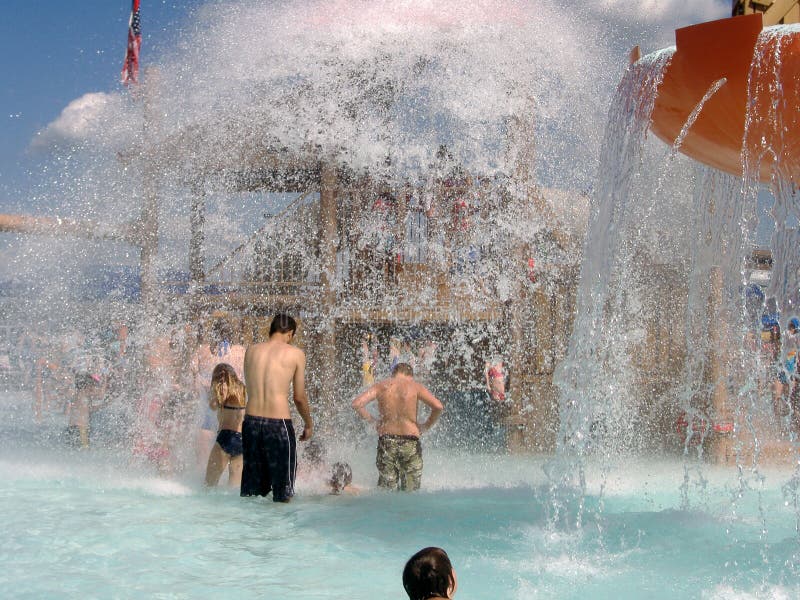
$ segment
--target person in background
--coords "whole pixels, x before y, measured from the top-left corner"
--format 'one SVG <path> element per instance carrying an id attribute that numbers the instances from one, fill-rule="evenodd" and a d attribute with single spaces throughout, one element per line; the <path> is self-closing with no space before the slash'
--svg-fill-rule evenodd
<path id="1" fill-rule="evenodd" d="M 95 373 L 77 373 L 75 377 L 75 396 L 68 402 L 66 410 L 68 419 L 68 424 L 65 434 L 67 445 L 73 448 L 88 449 L 90 444 L 89 432 L 90 418 L 91 413 L 101 409 L 108 403 L 103 400 L 104 390 L 100 375 Z M 94 403 L 95 399 L 100 402 Z"/>
<path id="2" fill-rule="evenodd" d="M 393 490 L 414 491 L 420 488 L 423 465 L 420 435 L 432 427 L 444 410 L 442 403 L 424 386 L 414 380 L 412 367 L 406 363 L 400 363 L 395 366 L 391 377 L 373 385 L 353 400 L 352 407 L 367 422 L 375 425 L 379 435 L 376 462 L 379 474 L 378 486 Z M 429 418 L 423 424 L 417 421 L 420 401 L 431 409 Z M 366 409 L 366 405 L 377 400 L 379 416 L 376 420 Z"/>
<path id="3" fill-rule="evenodd" d="M 176 390 L 172 357 L 170 349 L 170 336 L 162 334 L 156 336 L 149 340 L 145 351 L 143 369 L 140 375 L 140 394 L 135 411 L 136 419 L 133 425 L 133 442 L 131 450 L 134 455 L 157 467 L 160 474 L 170 474 L 173 469 L 171 445 L 174 422 L 172 418 L 173 410 L 171 400 Z"/>
<path id="4" fill-rule="evenodd" d="M 452 599 L 456 593 L 458 585 L 456 573 L 447 554 L 442 548 L 434 547 L 427 547 L 419 551 L 408 560 L 404 568 L 402 576 L 403 585 L 409 600 Z"/>
<path id="5" fill-rule="evenodd" d="M 289 502 L 293 495 L 297 468 L 296 441 L 289 406 L 290 388 L 293 395 L 293 401 L 304 422 L 300 441 L 309 441 L 313 435 L 313 423 L 305 386 L 306 354 L 291 344 L 297 329 L 297 322 L 286 314 L 276 314 L 271 323 L 268 341 L 248 346 L 245 356 L 244 367 L 248 401 L 242 429 L 244 462 L 241 485 L 241 496 L 266 496 L 271 490 L 274 502 Z"/>
<path id="6" fill-rule="evenodd" d="M 502 359 L 498 358 L 494 358 L 493 360 L 485 364 L 485 376 L 487 391 L 492 401 L 501 403 L 506 401 L 506 375 Z"/>
<path id="7" fill-rule="evenodd" d="M 766 300 L 764 311 L 761 318 L 762 327 L 761 332 L 761 348 L 762 358 L 767 368 L 767 374 L 770 385 L 774 416 L 781 417 L 784 413 L 785 404 L 784 395 L 789 383 L 783 366 L 781 362 L 781 354 L 782 334 L 780 324 L 780 315 L 775 298 L 771 297 Z"/>
<path id="8" fill-rule="evenodd" d="M 67 406 L 68 425 L 66 435 L 68 445 L 74 447 L 89 448 L 90 414 L 106 406 L 105 394 L 106 390 L 104 379 L 107 375 L 99 347 L 80 332 L 75 331 L 68 337 L 66 357 L 66 363 L 74 376 L 74 396 Z"/>
<path id="9" fill-rule="evenodd" d="M 436 351 L 438 346 L 436 342 L 430 339 L 426 339 L 422 344 L 417 351 L 416 368 L 416 376 L 423 384 L 427 384 L 432 376 L 436 359 Z"/>
<path id="10" fill-rule="evenodd" d="M 193 380 L 192 392 L 200 405 L 199 421 L 195 444 L 196 461 L 198 471 L 207 467 L 208 459 L 214 444 L 218 426 L 215 412 L 210 407 L 210 399 L 208 395 L 211 385 L 211 377 L 214 366 L 217 362 L 210 346 L 205 343 L 198 343 L 190 364 L 191 375 Z"/>
<path id="11" fill-rule="evenodd" d="M 365 333 L 362 339 L 361 348 L 361 353 L 362 387 L 366 387 L 373 384 L 375 380 L 375 372 L 377 360 L 377 348 L 374 343 L 373 335 L 369 333 Z"/>
<path id="12" fill-rule="evenodd" d="M 205 484 L 210 487 L 216 486 L 224 469 L 229 468 L 228 486 L 240 487 L 243 462 L 242 425 L 246 403 L 246 393 L 244 384 L 236 374 L 232 366 L 226 363 L 220 363 L 214 368 L 211 381 L 210 408 L 217 412 L 219 427 L 216 442 L 211 450 L 206 471 Z"/>
<path id="13" fill-rule="evenodd" d="M 786 336 L 783 344 L 784 360 L 784 366 L 786 373 L 787 383 L 789 387 L 788 394 L 788 399 L 790 418 L 790 425 L 791 429 L 796 435 L 800 434 L 800 375 L 798 371 L 798 351 L 800 348 L 800 318 L 795 316 L 789 319 Z"/>

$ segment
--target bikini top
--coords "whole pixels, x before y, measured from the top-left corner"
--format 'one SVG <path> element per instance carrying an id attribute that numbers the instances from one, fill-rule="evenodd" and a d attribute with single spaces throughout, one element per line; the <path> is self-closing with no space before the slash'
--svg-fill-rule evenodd
<path id="1" fill-rule="evenodd" d="M 496 368 L 497 367 L 493 367 L 489 369 L 487 373 L 489 377 L 493 379 L 500 378 L 504 378 L 504 374 L 501 370 Z"/>
<path id="2" fill-rule="evenodd" d="M 246 408 L 244 407 L 240 407 L 224 405 L 222 407 L 223 409 L 234 410 L 243 410 Z"/>

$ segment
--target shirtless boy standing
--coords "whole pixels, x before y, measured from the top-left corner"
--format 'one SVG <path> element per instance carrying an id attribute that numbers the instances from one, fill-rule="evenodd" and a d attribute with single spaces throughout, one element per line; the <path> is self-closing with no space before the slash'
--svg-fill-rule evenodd
<path id="1" fill-rule="evenodd" d="M 242 429 L 243 445 L 243 467 L 240 496 L 267 495 L 271 490 L 274 502 L 287 502 L 293 497 L 297 462 L 295 435 L 289 409 L 289 385 L 293 386 L 293 401 L 304 422 L 304 429 L 299 439 L 306 442 L 313 436 L 313 426 L 304 380 L 306 358 L 303 351 L 291 345 L 297 326 L 293 318 L 284 314 L 278 314 L 272 319 L 268 341 L 248 346 L 244 360 L 244 371 L 246 383 L 247 403 Z"/>
<path id="2" fill-rule="evenodd" d="M 352 406 L 365 420 L 376 425 L 379 436 L 376 463 L 379 473 L 378 486 L 394 490 L 413 491 L 419 489 L 423 466 L 420 438 L 420 434 L 430 429 L 443 412 L 443 405 L 428 389 L 413 379 L 413 369 L 408 363 L 398 363 L 392 371 L 392 376 L 373 385 L 353 400 Z M 417 423 L 418 405 L 420 401 L 432 409 L 429 418 L 423 423 Z M 379 418 L 375 419 L 365 408 L 373 399 L 378 401 Z"/>

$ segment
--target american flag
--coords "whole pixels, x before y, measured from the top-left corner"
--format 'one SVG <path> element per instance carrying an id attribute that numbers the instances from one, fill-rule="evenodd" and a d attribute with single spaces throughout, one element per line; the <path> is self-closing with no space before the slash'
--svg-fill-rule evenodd
<path id="1" fill-rule="evenodd" d="M 140 0 L 132 0 L 132 8 L 129 21 L 128 40 L 126 55 L 121 75 L 121 81 L 123 84 L 138 83 L 139 57 L 141 42 Z"/>

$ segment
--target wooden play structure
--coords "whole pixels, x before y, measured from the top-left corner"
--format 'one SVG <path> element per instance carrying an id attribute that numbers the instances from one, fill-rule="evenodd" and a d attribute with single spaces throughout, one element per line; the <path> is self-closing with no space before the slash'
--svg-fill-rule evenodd
<path id="1" fill-rule="evenodd" d="M 485 419 L 504 424 L 506 446 L 512 451 L 553 451 L 558 428 L 557 395 L 552 379 L 570 332 L 584 225 L 566 228 L 557 215 L 561 203 L 586 207 L 588 199 L 578 194 L 544 192 L 532 182 L 532 125 L 516 118 L 508 124 L 506 170 L 487 176 L 466 171 L 442 146 L 435 166 L 411 180 L 384 168 L 379 176 L 354 168 L 335 156 L 320 156 L 315 149 L 268 148 L 254 144 L 233 156 L 222 148 L 209 163 L 183 161 L 190 149 L 204 143 L 202 131 L 186 130 L 170 138 L 159 138 L 156 120 L 151 118 L 145 126 L 153 143 L 141 153 L 143 204 L 139 219 L 110 236 L 140 248 L 141 299 L 146 311 L 179 311 L 202 329 L 215 321 L 225 321 L 237 342 L 247 343 L 265 336 L 272 313 L 283 310 L 300 318 L 301 342 L 309 356 L 309 386 L 321 428 L 349 410 L 349 399 L 361 386 L 359 344 L 367 332 L 378 342 L 383 375 L 388 369 L 387 351 L 392 340 L 421 347 L 424 342 L 436 342 L 440 358 L 429 385 L 443 395 L 474 392 L 470 398 L 485 397 L 484 364 L 499 357 L 505 364 L 508 394 L 501 406 L 486 405 Z M 206 205 L 208 194 L 235 195 L 244 192 L 292 198 L 284 208 L 268 216 L 256 232 L 219 260 L 207 255 Z M 169 178 L 174 190 L 176 181 L 191 193 L 189 281 L 163 281 L 154 266 L 159 250 L 159 186 Z M 98 237 L 95 226 L 52 219 L 8 216 L 0 221 L 2 231 Z M 158 73 L 146 71 L 141 92 L 146 120 L 151 113 Z"/>
<path id="2" fill-rule="evenodd" d="M 768 26 L 783 24 L 796 23 L 800 22 L 800 2 L 797 0 L 734 0 L 732 12 L 732 16 L 759 14 L 763 16 L 763 25 Z"/>
<path id="3" fill-rule="evenodd" d="M 433 340 L 442 358 L 428 384 L 440 394 L 484 389 L 484 362 L 499 354 L 508 367 L 509 399 L 502 406 L 488 407 L 485 418 L 504 422 L 510 451 L 552 451 L 558 426 L 557 399 L 551 375 L 563 354 L 570 331 L 581 234 L 565 231 L 543 192 L 533 185 L 528 176 L 532 150 L 528 144 L 511 172 L 484 177 L 464 171 L 441 147 L 436 171 L 415 181 L 377 179 L 336 159 L 287 151 L 257 152 L 232 164 L 215 164 L 213 170 L 192 173 L 190 188 L 208 190 L 214 181 L 224 181 L 224 192 L 256 191 L 293 196 L 293 200 L 226 256 L 210 266 L 204 254 L 205 206 L 203 193 L 193 200 L 190 291 L 174 292 L 175 302 L 188 293 L 192 314 L 226 320 L 244 343 L 265 335 L 271 314 L 281 309 L 301 318 L 302 344 L 309 356 L 309 385 L 321 426 L 349 411 L 349 399 L 362 383 L 359 344 L 366 333 L 376 339 L 386 375 L 391 341 L 419 346 Z M 162 282 L 165 290 L 180 288 L 179 282 Z M 586 204 L 586 199 L 576 195 L 572 201 Z"/>

